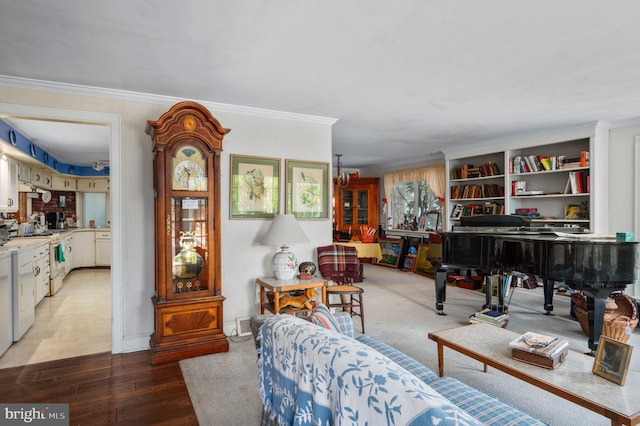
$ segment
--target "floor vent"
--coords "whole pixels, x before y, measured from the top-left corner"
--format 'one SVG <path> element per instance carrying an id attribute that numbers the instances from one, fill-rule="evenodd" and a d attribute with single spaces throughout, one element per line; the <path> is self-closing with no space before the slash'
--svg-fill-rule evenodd
<path id="1" fill-rule="evenodd" d="M 237 335 L 240 336 L 250 336 L 252 333 L 250 325 L 250 317 L 247 317 L 243 318 L 238 318 L 236 319 L 237 327 Z"/>

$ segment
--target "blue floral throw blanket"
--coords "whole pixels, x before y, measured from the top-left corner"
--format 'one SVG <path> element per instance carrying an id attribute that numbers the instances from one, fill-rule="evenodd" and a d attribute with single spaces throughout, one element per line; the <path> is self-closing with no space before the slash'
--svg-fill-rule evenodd
<path id="1" fill-rule="evenodd" d="M 373 349 L 351 338 L 315 325 L 303 319 L 285 315 L 277 315 L 267 319 L 260 330 L 261 354 L 258 362 L 259 370 L 259 391 L 265 407 L 278 421 L 279 425 L 316 425 L 320 426 L 337 425 L 480 425 L 477 421 L 454 405 L 426 384 L 386 357 Z"/>

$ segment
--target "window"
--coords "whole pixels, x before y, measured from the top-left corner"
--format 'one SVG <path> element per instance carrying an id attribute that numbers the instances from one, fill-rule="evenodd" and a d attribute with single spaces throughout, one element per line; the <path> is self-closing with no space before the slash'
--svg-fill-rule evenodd
<path id="1" fill-rule="evenodd" d="M 424 180 L 416 182 L 401 182 L 394 185 L 390 209 L 391 224 L 393 228 L 399 228 L 410 229 L 417 228 L 417 224 L 424 215 L 428 212 L 442 212 L 442 205 L 435 193 L 430 189 Z M 442 227 L 442 214 L 439 214 L 438 227 Z"/>
<path id="2" fill-rule="evenodd" d="M 104 228 L 108 226 L 107 217 L 107 193 L 84 193 L 84 227 L 89 229 L 90 221 L 93 220 L 97 228 Z"/>

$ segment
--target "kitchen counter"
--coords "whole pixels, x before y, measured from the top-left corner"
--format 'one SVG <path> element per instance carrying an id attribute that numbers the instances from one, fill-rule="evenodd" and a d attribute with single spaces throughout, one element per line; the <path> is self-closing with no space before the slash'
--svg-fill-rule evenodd
<path id="1" fill-rule="evenodd" d="M 50 242 L 50 241 L 63 238 L 76 232 L 103 232 L 110 231 L 110 228 L 82 228 L 72 227 L 74 228 L 58 229 L 53 229 L 47 230 L 48 235 L 31 234 L 31 236 L 25 237 L 13 237 L 3 245 L 1 247 L 36 247 L 42 244 Z"/>

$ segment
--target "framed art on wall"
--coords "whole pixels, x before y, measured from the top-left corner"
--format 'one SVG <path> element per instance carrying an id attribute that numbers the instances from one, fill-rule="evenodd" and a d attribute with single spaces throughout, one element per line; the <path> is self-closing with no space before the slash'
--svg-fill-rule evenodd
<path id="1" fill-rule="evenodd" d="M 323 162 L 313 162 L 286 159 L 286 214 L 292 214 L 298 219 L 327 219 L 329 216 L 329 163 Z"/>
<path id="2" fill-rule="evenodd" d="M 230 219 L 239 219 L 274 218 L 279 212 L 280 159 L 264 157 L 251 157 L 231 154 L 230 202 Z"/>

